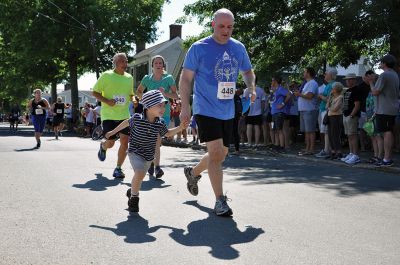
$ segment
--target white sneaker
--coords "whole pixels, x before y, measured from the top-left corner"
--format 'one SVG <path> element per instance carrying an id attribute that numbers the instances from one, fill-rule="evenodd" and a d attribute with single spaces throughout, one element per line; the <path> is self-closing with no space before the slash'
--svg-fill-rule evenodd
<path id="1" fill-rule="evenodd" d="M 352 165 L 353 165 L 361 162 L 359 156 L 354 154 L 353 155 L 353 156 L 344 162 L 347 164 Z"/>
<path id="2" fill-rule="evenodd" d="M 352 152 L 351 154 L 350 152 L 348 155 L 340 159 L 342 162 L 345 162 L 353 156 Z"/>

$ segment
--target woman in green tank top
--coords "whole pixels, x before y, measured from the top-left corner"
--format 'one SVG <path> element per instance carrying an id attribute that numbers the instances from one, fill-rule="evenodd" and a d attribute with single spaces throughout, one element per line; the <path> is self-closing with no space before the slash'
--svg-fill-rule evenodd
<path id="1" fill-rule="evenodd" d="M 137 89 L 137 95 L 141 98 L 144 92 L 152 90 L 159 90 L 163 95 L 167 99 L 178 99 L 177 89 L 174 78 L 165 71 L 166 64 L 164 59 L 161 55 L 157 55 L 152 58 L 152 73 L 144 76 L 140 84 Z M 160 154 L 161 138 L 159 135 L 157 142 L 156 150 L 155 154 L 155 158 L 148 172 L 151 176 L 155 173 L 156 178 L 161 178 L 164 173 L 160 166 Z M 163 118 L 168 128 L 170 121 L 170 105 L 166 102 L 165 112 Z"/>

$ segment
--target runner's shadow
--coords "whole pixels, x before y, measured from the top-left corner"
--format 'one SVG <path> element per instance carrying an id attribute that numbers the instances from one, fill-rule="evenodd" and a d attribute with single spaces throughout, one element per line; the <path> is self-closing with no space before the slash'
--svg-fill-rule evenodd
<path id="1" fill-rule="evenodd" d="M 260 228 L 246 227 L 246 230 L 242 232 L 238 229 L 237 224 L 232 218 L 225 218 L 216 216 L 212 211 L 212 209 L 199 205 L 196 201 L 188 201 L 184 203 L 193 206 L 208 214 L 208 217 L 205 219 L 194 221 L 189 224 L 187 228 L 187 233 L 182 229 L 171 228 L 172 230 L 170 237 L 180 244 L 193 247 L 198 246 L 206 246 L 212 248 L 209 252 L 212 256 L 219 259 L 230 260 L 235 259 L 239 257 L 239 251 L 231 246 L 235 244 L 244 244 L 255 240 L 260 234 L 264 233 L 264 230 Z"/>
<path id="2" fill-rule="evenodd" d="M 96 173 L 96 179 L 89 180 L 89 181 L 84 184 L 77 184 L 71 185 L 76 188 L 87 189 L 94 191 L 103 191 L 107 190 L 107 188 L 116 186 L 120 184 L 121 184 L 121 180 L 117 179 L 109 179 L 105 177 L 104 177 L 102 173 Z"/>
<path id="3" fill-rule="evenodd" d="M 36 147 L 31 147 L 33 148 L 18 149 L 14 149 L 14 151 L 19 152 L 31 151 L 35 151 L 39 149 Z"/>
<path id="4" fill-rule="evenodd" d="M 127 243 L 141 243 L 152 242 L 156 241 L 156 237 L 149 235 L 153 233 L 164 226 L 159 226 L 149 227 L 149 222 L 138 214 L 130 213 L 127 218 L 127 220 L 116 224 L 116 228 L 113 228 L 95 225 L 90 225 L 90 227 L 95 228 L 101 229 L 113 232 L 118 236 L 126 237 L 123 239 Z"/>

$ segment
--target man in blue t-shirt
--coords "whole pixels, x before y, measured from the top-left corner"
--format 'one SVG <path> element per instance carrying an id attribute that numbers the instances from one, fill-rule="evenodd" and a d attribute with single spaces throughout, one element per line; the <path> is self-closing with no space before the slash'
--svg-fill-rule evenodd
<path id="1" fill-rule="evenodd" d="M 285 151 L 283 150 L 289 146 L 285 146 L 285 135 L 283 129 L 288 109 L 285 106 L 289 103 L 291 96 L 288 90 L 282 86 L 282 78 L 279 76 L 275 76 L 272 80 L 271 87 L 274 91 L 274 99 L 271 105 L 271 110 L 273 125 L 273 129 L 275 136 L 274 148 L 279 151 Z"/>
<path id="2" fill-rule="evenodd" d="M 246 50 L 243 44 L 231 37 L 234 23 L 234 17 L 231 11 L 226 9 L 220 9 L 214 13 L 214 17 L 212 22 L 213 34 L 194 43 L 189 49 L 185 59 L 180 80 L 180 93 L 182 101 L 182 110 L 180 116 L 181 122 L 189 121 L 191 116 L 190 106 L 191 84 L 194 79 L 193 113 L 199 130 L 199 138 L 201 142 L 206 142 L 208 152 L 195 167 L 185 167 L 184 172 L 188 181 L 187 186 L 189 191 L 193 196 L 198 194 L 197 182 L 201 177 L 200 173 L 207 169 L 216 198 L 214 211 L 219 216 L 232 216 L 232 211 L 226 202 L 227 198 L 223 194 L 223 177 L 222 164 L 227 154 L 232 134 L 234 114 L 234 106 L 233 102 L 238 74 L 241 72 L 246 85 L 250 89 L 252 102 L 256 99 L 255 86 L 255 76 Z"/>

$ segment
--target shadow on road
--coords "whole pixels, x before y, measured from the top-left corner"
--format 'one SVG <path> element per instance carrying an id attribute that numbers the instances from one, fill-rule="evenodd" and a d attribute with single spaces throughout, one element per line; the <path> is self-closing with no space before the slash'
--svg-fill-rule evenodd
<path id="1" fill-rule="evenodd" d="M 127 220 L 120 223 L 116 224 L 116 228 L 107 227 L 95 225 L 90 225 L 90 227 L 95 228 L 101 229 L 113 232 L 118 236 L 126 237 L 123 240 L 128 243 L 141 243 L 152 242 L 156 241 L 156 238 L 150 234 L 155 232 L 164 226 L 149 227 L 149 222 L 138 214 L 131 213 L 127 218 Z"/>
<path id="2" fill-rule="evenodd" d="M 310 161 L 299 158 L 281 157 L 275 157 L 271 155 L 263 154 L 251 155 L 232 156 L 228 157 L 223 164 L 225 175 L 224 181 L 237 182 L 243 182 L 244 185 L 251 185 L 300 183 L 330 190 L 336 191 L 338 196 L 347 197 L 376 192 L 389 192 L 400 191 L 400 178 L 395 174 L 382 172 L 377 170 L 347 167 L 341 165 L 339 161 L 335 163 L 328 163 L 323 160 L 317 161 Z M 199 152 L 187 150 L 180 160 L 169 159 L 168 164 L 164 163 L 165 168 L 182 168 L 182 175 L 184 165 L 193 165 L 198 162 Z"/>
<path id="3" fill-rule="evenodd" d="M 84 184 L 76 184 L 72 185 L 73 187 L 83 189 L 88 189 L 92 191 L 103 191 L 107 190 L 107 188 L 116 186 L 122 183 L 120 179 L 109 179 L 105 177 L 104 177 L 102 173 L 96 173 L 96 178 L 91 180 L 90 180 Z"/>
<path id="4" fill-rule="evenodd" d="M 33 147 L 31 148 L 18 149 L 14 149 L 14 151 L 19 152 L 31 151 L 35 151 L 39 149 L 37 147 Z"/>
<path id="5" fill-rule="evenodd" d="M 196 201 L 188 201 L 183 204 L 191 205 L 208 214 L 208 218 L 191 222 L 187 227 L 187 231 L 185 234 L 185 230 L 169 227 L 172 231 L 169 236 L 178 243 L 182 245 L 191 247 L 200 246 L 204 246 L 212 248 L 209 252 L 212 256 L 219 259 L 230 260 L 238 258 L 240 253 L 231 245 L 248 243 L 254 241 L 260 234 L 264 233 L 264 230 L 260 228 L 247 227 L 243 232 L 238 229 L 237 224 L 232 218 L 225 218 L 216 216 L 212 211 L 212 209 L 199 205 Z"/>

